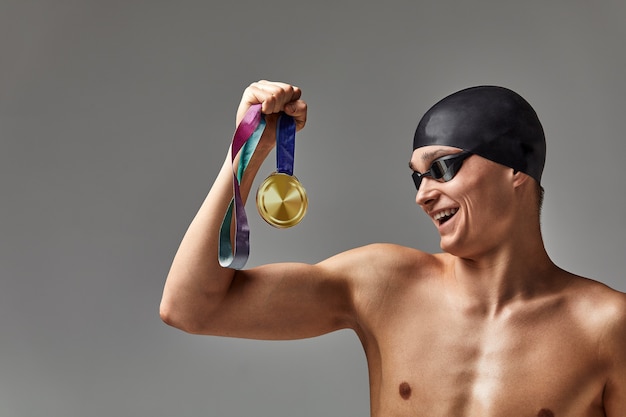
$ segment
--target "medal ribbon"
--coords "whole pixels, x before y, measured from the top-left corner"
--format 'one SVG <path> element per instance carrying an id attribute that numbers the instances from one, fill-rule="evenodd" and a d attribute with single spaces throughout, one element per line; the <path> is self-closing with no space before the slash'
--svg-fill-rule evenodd
<path id="1" fill-rule="evenodd" d="M 278 121 L 276 141 L 277 172 L 289 175 L 293 175 L 293 170 L 295 150 L 295 137 L 296 127 L 294 118 L 282 113 Z"/>
<path id="2" fill-rule="evenodd" d="M 264 131 L 266 124 L 261 111 L 261 105 L 257 104 L 250 107 L 235 131 L 231 146 L 231 163 L 233 163 L 238 153 L 241 153 L 238 167 L 236 173 L 233 167 L 233 198 L 229 205 L 220 228 L 218 257 L 221 266 L 236 269 L 242 269 L 245 265 L 249 256 L 249 236 L 250 232 L 244 205 L 240 190 L 240 183 L 246 168 Z M 278 172 L 286 173 L 292 176 L 295 145 L 295 122 L 292 116 L 281 113 L 277 125 L 276 139 L 277 165 Z M 235 230 L 234 249 L 230 239 L 233 210 L 235 219 Z"/>

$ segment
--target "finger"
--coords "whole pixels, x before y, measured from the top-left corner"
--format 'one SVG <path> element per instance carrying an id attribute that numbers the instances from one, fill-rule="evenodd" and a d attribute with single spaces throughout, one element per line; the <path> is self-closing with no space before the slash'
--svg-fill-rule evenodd
<path id="1" fill-rule="evenodd" d="M 286 104 L 284 108 L 284 112 L 289 115 L 293 117 L 296 123 L 296 130 L 301 130 L 305 126 L 307 118 L 307 110 L 308 110 L 306 102 L 302 100 L 297 100 Z"/>
<path id="2" fill-rule="evenodd" d="M 297 87 L 286 83 L 278 82 L 273 82 L 265 80 L 262 80 L 255 84 L 254 83 L 255 90 L 261 95 L 260 91 L 264 92 L 265 99 L 262 103 L 262 109 L 263 113 L 268 114 L 277 113 L 284 110 L 287 103 L 294 101 L 300 98 L 301 94 L 301 90 Z"/>
<path id="3" fill-rule="evenodd" d="M 259 88 L 258 83 L 253 83 L 247 87 L 244 91 L 241 101 L 238 107 L 236 120 L 237 126 L 243 118 L 245 114 L 252 105 L 264 103 L 268 98 L 268 94 L 266 90 Z"/>

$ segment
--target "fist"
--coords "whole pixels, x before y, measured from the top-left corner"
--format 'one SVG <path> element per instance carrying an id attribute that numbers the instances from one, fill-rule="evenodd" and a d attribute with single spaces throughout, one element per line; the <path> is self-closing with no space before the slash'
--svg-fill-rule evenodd
<path id="1" fill-rule="evenodd" d="M 307 110 L 307 103 L 300 99 L 301 91 L 298 87 L 285 83 L 262 80 L 251 84 L 245 90 L 238 108 L 236 121 L 237 125 L 242 120 L 244 115 L 251 105 L 260 104 L 262 113 L 271 118 L 275 117 L 282 111 L 293 117 L 296 123 L 296 129 L 299 130 L 303 128 L 306 122 Z"/>

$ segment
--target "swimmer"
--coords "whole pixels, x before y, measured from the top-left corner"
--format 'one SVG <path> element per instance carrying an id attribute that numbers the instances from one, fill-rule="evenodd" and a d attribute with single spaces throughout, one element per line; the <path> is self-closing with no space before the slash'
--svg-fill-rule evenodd
<path id="1" fill-rule="evenodd" d="M 539 224 L 543 191 L 541 179 L 545 158 L 544 133 L 536 113 L 524 98 L 506 88 L 481 85 L 459 91 L 437 102 L 419 121 L 408 162 L 416 189 L 416 202 L 438 230 L 442 252 L 433 254 L 400 245 L 375 243 L 341 253 L 315 264 L 280 263 L 239 270 L 221 267 L 217 259 L 220 224 L 233 196 L 231 158 L 228 154 L 220 173 L 179 246 L 165 284 L 160 312 L 165 323 L 194 334 L 278 340 L 308 338 L 343 329 L 353 329 L 364 346 L 369 372 L 371 417 L 417 416 L 474 417 L 532 416 L 545 417 L 626 417 L 626 295 L 594 280 L 575 275 L 554 264 L 546 252 Z M 258 81 L 245 89 L 235 120 L 238 124 L 251 105 L 260 104 L 267 126 L 241 181 L 242 196 L 246 198 L 259 167 L 275 144 L 275 125 L 280 111 L 294 117 L 298 131 L 306 125 L 307 106 L 298 87 L 280 82 Z"/>

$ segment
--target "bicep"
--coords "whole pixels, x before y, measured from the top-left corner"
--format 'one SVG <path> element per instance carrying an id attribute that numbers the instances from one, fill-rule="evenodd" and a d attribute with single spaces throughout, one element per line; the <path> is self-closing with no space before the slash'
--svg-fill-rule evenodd
<path id="1" fill-rule="evenodd" d="M 233 337 L 276 340 L 307 338 L 331 332 L 338 329 L 350 327 L 352 311 L 349 281 L 343 276 L 324 266 L 292 263 L 266 265 L 247 270 L 237 271 L 228 291 L 211 316 L 206 318 L 201 333 Z"/>

